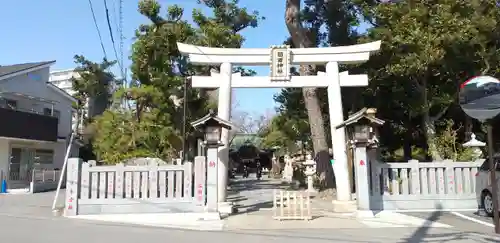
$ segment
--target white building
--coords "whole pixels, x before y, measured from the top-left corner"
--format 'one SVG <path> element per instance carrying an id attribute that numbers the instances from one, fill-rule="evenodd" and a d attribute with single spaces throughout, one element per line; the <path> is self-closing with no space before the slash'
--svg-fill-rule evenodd
<path id="1" fill-rule="evenodd" d="M 72 83 L 71 78 L 79 78 L 79 74 L 72 69 L 68 69 L 70 70 L 66 70 L 54 71 L 50 72 L 49 81 L 50 82 L 54 85 L 67 92 L 69 94 L 74 96 L 75 92 L 72 88 Z"/>
<path id="2" fill-rule="evenodd" d="M 72 107 L 72 103 L 77 101 L 72 96 L 49 82 L 49 73 L 50 67 L 55 61 L 19 64 L 4 66 L 0 66 L 0 173 L 4 180 L 26 181 L 32 178 L 28 178 L 33 167 L 61 168 L 63 163 L 72 128 L 72 116 L 76 112 Z M 70 156 L 78 156 L 78 146 L 75 144 Z"/>
<path id="3" fill-rule="evenodd" d="M 68 70 L 64 70 L 54 71 L 50 73 L 49 82 L 56 86 L 65 91 L 69 94 L 74 96 L 76 92 L 72 87 L 72 78 L 79 78 L 80 76 L 73 68 Z M 91 114 L 95 114 L 95 113 L 99 114 L 99 111 L 94 112 L 93 109 L 102 110 L 108 107 L 108 104 L 98 104 L 97 98 L 90 98 L 85 105 L 85 109 L 84 112 L 87 117 Z M 110 93 L 113 93 L 116 88 L 115 84 L 113 81 L 110 85 Z M 77 121 L 74 119 L 74 123 Z"/>
<path id="4" fill-rule="evenodd" d="M 73 96 L 76 92 L 72 87 L 72 78 L 79 78 L 79 74 L 72 69 L 67 69 L 69 70 L 51 71 L 49 77 L 49 82 L 55 86 L 63 90 L 70 95 Z M 72 119 L 72 125 L 75 126 L 78 118 L 75 113 Z M 87 108 L 88 106 L 86 103 L 85 107 Z M 80 124 L 84 123 L 80 120 Z M 85 111 L 86 113 L 86 108 Z"/>

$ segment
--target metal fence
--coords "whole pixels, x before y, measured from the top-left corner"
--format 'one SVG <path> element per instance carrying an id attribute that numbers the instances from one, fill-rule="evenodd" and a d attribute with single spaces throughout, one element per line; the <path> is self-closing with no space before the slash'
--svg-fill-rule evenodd
<path id="1" fill-rule="evenodd" d="M 57 189 L 58 182 L 61 175 L 61 171 L 57 169 L 33 169 L 31 173 L 30 192 L 34 193 L 37 192 L 48 191 Z M 65 183 L 61 184 L 65 186 Z"/>
<path id="2" fill-rule="evenodd" d="M 32 193 L 52 190 L 56 189 L 58 181 L 61 175 L 61 171 L 57 169 L 31 169 L 20 172 L 14 172 L 12 171 L 8 173 L 4 171 L 0 171 L 0 180 L 6 180 L 7 184 L 7 190 L 19 189 L 24 190 Z"/>

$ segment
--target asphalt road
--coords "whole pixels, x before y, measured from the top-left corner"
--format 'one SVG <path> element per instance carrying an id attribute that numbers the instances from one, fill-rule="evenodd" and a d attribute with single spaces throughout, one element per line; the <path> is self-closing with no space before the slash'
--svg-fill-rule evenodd
<path id="1" fill-rule="evenodd" d="M 411 213 L 402 213 L 404 214 L 425 219 L 429 219 L 431 221 L 446 224 L 452 226 L 457 229 L 466 232 L 470 231 L 474 232 L 490 234 L 494 232 L 493 222 L 492 218 L 479 215 L 475 212 L 442 212 L 438 213 L 430 212 L 413 212 Z"/>
<path id="2" fill-rule="evenodd" d="M 453 228 L 372 228 L 348 229 L 305 229 L 213 232 L 206 232 L 160 228 L 70 219 L 52 216 L 51 208 L 54 192 L 45 193 L 18 195 L 0 195 L 0 238 L 2 242 L 29 243 L 33 242 L 42 243 L 79 243 L 100 242 L 107 243 L 114 241 L 122 243 L 131 243 L 144 242 L 153 243 L 158 242 L 197 243 L 209 241 L 217 241 L 217 243 L 260 243 L 275 242 L 300 243 L 309 242 L 313 243 L 326 242 L 332 243 L 341 242 L 382 242 L 386 243 L 399 242 L 403 243 L 418 242 L 500 242 L 500 238 L 494 238 L 492 227 L 465 219 L 452 213 L 406 213 L 409 215 L 428 219 L 453 226 Z M 491 219 L 475 215 L 469 212 L 462 214 L 491 224 Z M 63 190 L 59 203 L 62 203 Z"/>
<path id="3" fill-rule="evenodd" d="M 17 216 L 19 217 L 0 215 L 0 236 L 3 242 L 29 243 L 33 242 L 42 243 L 87 243 L 91 242 L 100 243 L 118 242 L 123 243 L 135 243 L 139 242 L 158 243 L 172 242 L 185 243 L 213 242 L 224 243 L 242 243 L 273 242 L 302 243 L 306 242 L 319 243 L 327 242 L 332 243 L 351 242 L 362 243 L 375 242 L 394 243 L 399 242 L 403 243 L 422 242 L 451 242 L 455 243 L 468 242 L 500 242 L 500 238 L 495 238 L 486 234 L 482 234 L 459 231 L 455 229 L 433 228 L 424 228 L 420 229 L 408 228 L 369 229 L 314 230 L 294 229 L 277 231 L 241 232 L 206 232 L 182 230 L 102 223 L 87 221 L 73 220 L 62 218 L 52 218 Z"/>

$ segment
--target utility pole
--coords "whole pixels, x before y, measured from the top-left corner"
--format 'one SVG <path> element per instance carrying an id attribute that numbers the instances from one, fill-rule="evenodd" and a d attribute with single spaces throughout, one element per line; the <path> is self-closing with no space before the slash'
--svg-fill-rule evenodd
<path id="1" fill-rule="evenodd" d="M 493 217 L 495 232 L 496 234 L 500 234 L 500 227 L 498 205 L 498 185 L 496 177 L 497 166 L 494 160 L 494 156 L 493 135 L 493 129 L 492 122 L 491 120 L 487 122 L 488 151 L 489 156 L 489 160 L 490 176 L 492 187 L 493 213 Z"/>
<path id="2" fill-rule="evenodd" d="M 186 129 L 187 123 L 187 113 L 188 93 L 187 91 L 188 87 L 188 78 L 185 78 L 184 80 L 184 84 L 183 110 L 182 137 L 183 137 L 182 146 L 182 162 L 186 161 L 187 157 L 186 156 L 187 134 Z"/>

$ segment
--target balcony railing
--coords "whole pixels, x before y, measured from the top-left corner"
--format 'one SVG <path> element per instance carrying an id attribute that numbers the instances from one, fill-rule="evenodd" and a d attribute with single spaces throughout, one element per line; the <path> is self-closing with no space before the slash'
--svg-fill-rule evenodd
<path id="1" fill-rule="evenodd" d="M 48 114 L 44 112 L 34 108 L 29 109 L 17 107 L 11 107 L 6 104 L 4 104 L 0 103 L 0 108 L 2 108 L 16 111 L 30 113 L 45 116 L 54 117 L 58 118 L 56 116 L 52 114 Z"/>
<path id="2" fill-rule="evenodd" d="M 25 111 L 27 112 L 18 109 L 14 110 L 13 109 L 0 107 L 0 137 L 6 137 L 35 140 L 56 142 L 58 133 L 58 118 L 48 115 L 39 114 L 35 112 Z"/>

